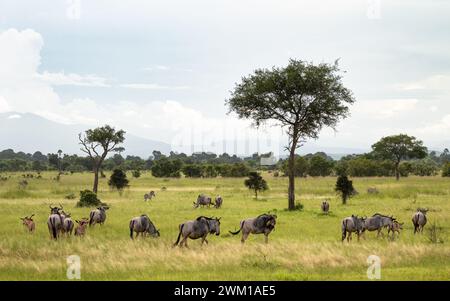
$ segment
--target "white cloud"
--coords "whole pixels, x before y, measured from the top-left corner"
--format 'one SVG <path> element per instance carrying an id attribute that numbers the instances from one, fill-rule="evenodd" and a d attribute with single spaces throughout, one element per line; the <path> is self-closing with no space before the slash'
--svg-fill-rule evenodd
<path id="1" fill-rule="evenodd" d="M 53 73 L 47 72 L 49 71 L 45 71 L 41 74 L 35 74 L 36 78 L 47 83 L 51 85 L 70 85 L 77 86 L 100 87 L 110 87 L 105 78 L 94 75 L 80 75 L 73 73 L 66 74 L 63 72 Z"/>
<path id="2" fill-rule="evenodd" d="M 152 83 L 148 84 L 144 83 L 131 83 L 129 84 L 121 84 L 120 86 L 124 88 L 136 89 L 143 90 L 183 90 L 190 89 L 190 87 L 188 86 L 169 86 L 156 84 Z"/>
<path id="3" fill-rule="evenodd" d="M 409 91 L 426 90 L 445 92 L 447 93 L 450 92 L 450 75 L 446 74 L 437 74 L 421 80 L 405 83 L 395 85 L 395 87 L 401 90 Z"/>
<path id="4" fill-rule="evenodd" d="M 147 67 L 143 69 L 146 71 L 167 71 L 171 69 L 169 66 L 161 65 L 157 65 L 153 67 Z"/>
<path id="5" fill-rule="evenodd" d="M 18 114 L 14 114 L 9 116 L 8 115 L 8 119 L 18 119 L 22 118 L 22 116 Z"/>
<path id="6" fill-rule="evenodd" d="M 364 115 L 372 118 L 379 119 L 387 119 L 395 117 L 400 115 L 404 115 L 416 109 L 418 103 L 418 99 L 384 99 L 382 100 L 378 100 L 364 101 L 356 102 L 355 106 L 352 109 L 352 115 Z"/>

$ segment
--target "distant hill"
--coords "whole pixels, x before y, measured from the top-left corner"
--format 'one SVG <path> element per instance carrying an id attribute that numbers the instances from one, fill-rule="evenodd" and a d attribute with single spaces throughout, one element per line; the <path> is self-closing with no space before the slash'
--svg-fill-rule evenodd
<path id="1" fill-rule="evenodd" d="M 78 133 L 85 131 L 89 127 L 80 125 L 66 125 L 51 121 L 34 114 L 27 113 L 25 114 L 8 112 L 10 113 L 0 113 L 0 150 L 11 149 L 28 153 L 33 153 L 40 150 L 43 154 L 54 153 L 60 148 L 64 153 L 73 154 L 81 154 L 80 147 L 78 143 Z M 171 149 L 170 145 L 163 142 L 150 140 L 131 135 L 126 133 L 126 139 L 124 144 L 125 150 L 124 155 L 137 155 L 143 158 L 147 158 L 152 154 L 153 150 L 158 150 L 164 153 L 169 153 Z"/>

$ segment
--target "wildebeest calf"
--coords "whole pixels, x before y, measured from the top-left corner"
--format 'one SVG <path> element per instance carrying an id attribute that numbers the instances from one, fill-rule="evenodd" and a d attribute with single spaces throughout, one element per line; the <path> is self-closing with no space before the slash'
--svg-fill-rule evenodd
<path id="1" fill-rule="evenodd" d="M 143 237 L 145 237 L 146 233 L 154 237 L 159 237 L 160 235 L 159 230 L 156 229 L 156 228 L 147 215 L 144 214 L 138 217 L 135 217 L 131 220 L 129 224 L 130 234 L 130 239 L 134 239 L 133 235 L 133 231 L 136 232 L 136 238 L 138 237 L 141 232 Z"/>
<path id="2" fill-rule="evenodd" d="M 392 239 L 396 238 L 395 237 L 395 233 L 397 232 L 399 237 L 400 233 L 400 231 L 404 228 L 402 227 L 404 223 L 400 223 L 397 221 L 393 221 L 392 225 L 389 227 L 388 234 L 388 236 L 391 231 L 392 233 Z"/>
<path id="3" fill-rule="evenodd" d="M 35 230 L 35 224 L 32 218 L 36 214 L 33 214 L 29 217 L 27 216 L 23 218 L 20 218 L 22 221 L 25 228 L 31 233 L 33 233 Z"/>
<path id="4" fill-rule="evenodd" d="M 88 223 L 89 222 L 87 218 L 84 218 L 80 221 L 76 220 L 77 226 L 75 229 L 74 235 L 77 236 L 84 236 L 86 232 L 86 230 Z"/>
<path id="5" fill-rule="evenodd" d="M 247 238 L 248 238 L 249 234 L 265 234 L 265 243 L 268 243 L 268 235 L 274 230 L 276 223 L 277 216 L 273 214 L 263 214 L 255 218 L 250 218 L 240 221 L 240 229 L 235 232 L 228 231 L 233 235 L 238 235 L 242 230 L 242 235 L 241 242 L 244 243 Z"/>

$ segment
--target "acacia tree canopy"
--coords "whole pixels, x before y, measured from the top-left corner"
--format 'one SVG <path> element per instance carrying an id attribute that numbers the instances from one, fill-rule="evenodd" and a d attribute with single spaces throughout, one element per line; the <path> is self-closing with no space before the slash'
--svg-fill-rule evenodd
<path id="1" fill-rule="evenodd" d="M 287 131 L 289 138 L 289 162 L 288 166 L 289 186 L 288 209 L 295 209 L 294 177 L 295 151 L 299 146 L 301 142 L 309 138 L 316 139 L 323 128 L 328 127 L 335 128 L 339 120 L 348 116 L 348 106 L 354 102 L 352 92 L 343 85 L 337 60 L 334 64 L 323 63 L 316 65 L 304 61 L 291 59 L 286 67 L 282 68 L 273 67 L 272 69 L 258 69 L 252 74 L 243 78 L 235 87 L 226 103 L 229 107 L 229 112 L 235 112 L 239 118 L 251 119 L 256 127 L 270 120 L 274 120 Z"/>

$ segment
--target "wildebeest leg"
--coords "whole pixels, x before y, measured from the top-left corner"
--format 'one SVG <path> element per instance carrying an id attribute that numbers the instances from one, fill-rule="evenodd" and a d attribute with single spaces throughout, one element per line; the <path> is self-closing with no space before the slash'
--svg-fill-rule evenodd
<path id="1" fill-rule="evenodd" d="M 243 232 L 241 240 L 241 243 L 245 243 L 245 242 L 249 235 L 249 233 L 245 233 Z"/>
<path id="2" fill-rule="evenodd" d="M 352 232 L 349 232 L 347 237 L 347 241 L 350 242 L 352 239 Z"/>
<path id="3" fill-rule="evenodd" d="M 187 242 L 188 236 L 184 236 L 186 237 L 183 236 L 183 239 L 181 241 L 179 245 L 181 248 L 183 245 L 184 244 L 187 248 Z"/>
<path id="4" fill-rule="evenodd" d="M 202 237 L 201 246 L 203 246 L 203 245 L 206 240 L 206 235 Z"/>
<path id="5" fill-rule="evenodd" d="M 267 245 L 268 241 L 268 234 L 265 234 L 265 242 Z"/>

